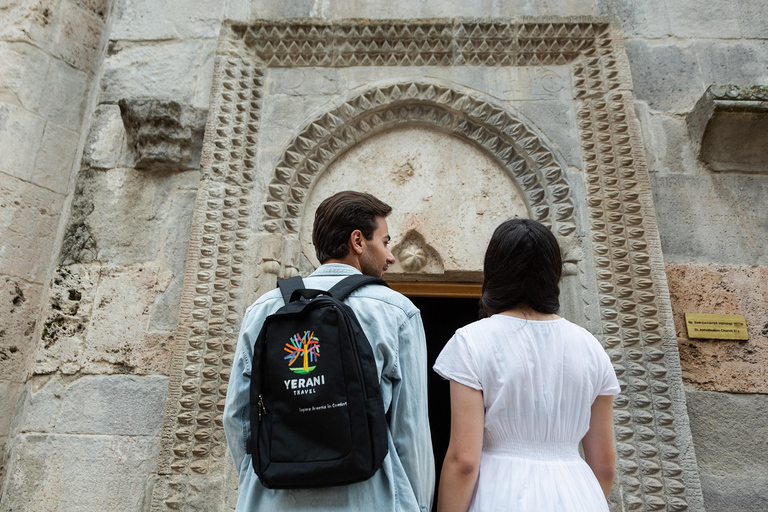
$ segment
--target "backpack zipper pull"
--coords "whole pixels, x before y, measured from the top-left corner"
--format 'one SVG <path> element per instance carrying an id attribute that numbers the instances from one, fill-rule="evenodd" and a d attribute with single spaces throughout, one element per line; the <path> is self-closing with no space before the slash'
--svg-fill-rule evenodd
<path id="1" fill-rule="evenodd" d="M 262 417 L 262 411 L 265 416 L 266 412 L 266 409 L 263 402 L 263 398 L 261 394 L 259 394 L 259 398 L 258 405 L 259 409 L 258 416 L 259 421 L 261 421 Z"/>

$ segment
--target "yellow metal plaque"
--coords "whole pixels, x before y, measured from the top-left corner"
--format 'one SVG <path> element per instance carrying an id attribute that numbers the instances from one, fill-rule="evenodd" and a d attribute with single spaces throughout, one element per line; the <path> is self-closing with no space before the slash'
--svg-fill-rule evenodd
<path id="1" fill-rule="evenodd" d="M 748 340 L 749 338 L 745 317 L 743 315 L 731 314 L 703 314 L 685 313 L 685 319 L 689 338 L 704 339 L 737 340 Z"/>

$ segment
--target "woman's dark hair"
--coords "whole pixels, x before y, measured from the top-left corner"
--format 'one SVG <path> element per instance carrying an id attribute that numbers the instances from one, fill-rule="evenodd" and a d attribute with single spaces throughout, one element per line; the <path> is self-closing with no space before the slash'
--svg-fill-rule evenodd
<path id="1" fill-rule="evenodd" d="M 489 243 L 484 259 L 484 279 L 480 304 L 481 308 L 481 318 L 506 311 L 522 304 L 526 304 L 536 311 L 545 314 L 555 314 L 559 309 L 559 282 L 562 272 L 562 259 L 558 243 L 552 232 L 539 222 L 528 219 L 511 219 L 497 227 Z"/>
<path id="2" fill-rule="evenodd" d="M 351 233 L 359 229 L 367 240 L 371 240 L 374 232 L 378 227 L 376 217 L 386 217 L 393 210 L 390 206 L 370 194 L 353 191 L 343 191 L 335 194 L 322 201 L 316 211 L 312 234 L 312 240 L 318 260 L 321 264 L 330 259 L 344 259 L 349 252 L 348 243 Z"/>

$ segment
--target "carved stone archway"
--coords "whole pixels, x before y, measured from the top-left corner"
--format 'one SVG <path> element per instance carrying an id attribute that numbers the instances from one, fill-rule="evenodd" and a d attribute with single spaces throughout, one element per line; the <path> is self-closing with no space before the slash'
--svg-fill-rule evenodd
<path id="1" fill-rule="evenodd" d="M 606 19 L 577 17 L 506 20 L 267 20 L 223 26 L 217 52 L 212 97 L 202 157 L 203 172 L 195 209 L 156 480 L 152 497 L 152 510 L 221 510 L 232 507 L 227 501 L 233 482 L 220 418 L 239 324 L 248 301 L 262 288 L 273 286 L 277 275 L 295 272 L 297 250 L 289 235 L 296 232 L 306 191 L 314 176 L 333 159 L 333 147 L 355 139 L 362 123 L 432 122 L 492 152 L 518 179 L 536 218 L 546 218 L 561 236 L 573 225 L 587 233 L 591 282 L 584 282 L 585 290 L 594 289 L 595 302 L 589 305 L 596 333 L 611 356 L 623 389 L 615 401 L 614 423 L 618 464 L 617 487 L 620 503 L 611 504 L 615 510 L 704 510 L 690 434 L 662 256 L 642 144 L 632 105 L 632 86 L 619 27 Z M 559 166 L 550 165 L 546 151 L 526 150 L 524 139 L 510 134 L 527 128 L 486 101 L 450 90 L 450 100 L 434 84 L 421 81 L 366 90 L 340 105 L 336 113 L 306 126 L 312 138 L 296 136 L 270 181 L 262 183 L 258 176 L 273 170 L 257 168 L 265 71 L 269 67 L 461 66 L 538 66 L 544 63 L 569 67 L 583 164 L 586 222 L 579 225 L 572 214 L 573 202 Z M 260 232 L 253 233 L 254 215 L 262 215 Z M 250 261 L 255 248 L 260 254 L 257 262 Z"/>

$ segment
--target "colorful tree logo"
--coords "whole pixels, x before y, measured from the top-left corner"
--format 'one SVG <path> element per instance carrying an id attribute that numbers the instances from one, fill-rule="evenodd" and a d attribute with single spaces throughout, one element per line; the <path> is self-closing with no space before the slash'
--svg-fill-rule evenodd
<path id="1" fill-rule="evenodd" d="M 300 374 L 307 374 L 314 370 L 317 366 L 309 366 L 310 363 L 315 363 L 319 357 L 319 352 L 320 346 L 318 338 L 314 336 L 314 332 L 304 331 L 304 335 L 300 337 L 299 333 L 293 335 L 290 339 L 289 343 L 286 343 L 284 350 L 289 353 L 284 359 L 289 360 L 289 369 Z M 290 367 L 301 357 L 301 366 L 295 367 Z"/>

